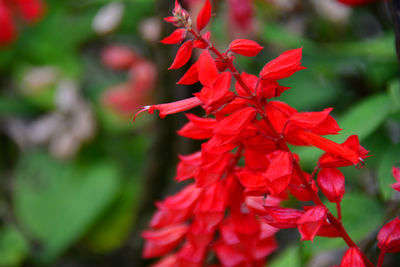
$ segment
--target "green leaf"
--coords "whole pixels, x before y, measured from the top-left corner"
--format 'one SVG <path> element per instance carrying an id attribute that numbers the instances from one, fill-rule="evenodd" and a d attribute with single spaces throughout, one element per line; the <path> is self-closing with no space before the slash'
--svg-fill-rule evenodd
<path id="1" fill-rule="evenodd" d="M 391 198 L 394 191 L 389 185 L 392 184 L 396 182 L 396 181 L 392 174 L 392 167 L 395 166 L 400 167 L 400 144 L 395 145 L 391 146 L 386 150 L 382 159 L 379 166 L 378 173 L 378 177 L 380 188 L 382 195 L 385 200 L 389 200 Z"/>
<path id="2" fill-rule="evenodd" d="M 119 176 L 117 169 L 112 163 L 107 161 L 95 162 L 85 162 L 84 166 L 71 162 L 63 162 L 53 159 L 43 152 L 32 152 L 26 154 L 20 161 L 16 170 L 15 197 L 15 213 L 19 222 L 31 235 L 35 239 L 41 243 L 42 249 L 38 255 L 34 255 L 42 262 L 49 263 L 85 233 L 89 227 L 107 207 L 113 199 L 118 187 Z"/>
<path id="3" fill-rule="evenodd" d="M 10 225 L 1 228 L 0 233 L 0 266 L 4 267 L 8 267 L 19 266 L 28 254 L 29 247 L 27 242 L 24 238 L 22 234 L 16 229 Z"/>
<path id="4" fill-rule="evenodd" d="M 297 246 L 291 246 L 283 251 L 275 258 L 270 262 L 269 262 L 268 266 L 273 267 L 300 267 L 300 265 L 301 259 L 300 261 L 299 247 Z"/>

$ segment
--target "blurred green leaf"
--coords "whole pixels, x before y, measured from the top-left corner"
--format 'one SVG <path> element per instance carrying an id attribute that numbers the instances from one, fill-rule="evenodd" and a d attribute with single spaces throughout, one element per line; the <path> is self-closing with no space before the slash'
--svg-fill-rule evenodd
<path id="1" fill-rule="evenodd" d="M 399 110 L 400 108 L 400 81 L 398 80 L 393 80 L 389 85 L 388 91 L 393 109 L 395 110 Z"/>
<path id="2" fill-rule="evenodd" d="M 130 179 L 127 183 L 122 186 L 120 194 L 116 200 L 89 233 L 85 240 L 85 242 L 93 251 L 102 253 L 114 250 L 120 247 L 129 236 L 136 215 L 137 199 L 140 194 L 140 186 L 136 180 Z"/>
<path id="3" fill-rule="evenodd" d="M 268 264 L 269 267 L 300 267 L 300 262 L 301 262 L 299 254 L 299 247 L 297 246 L 291 246 L 283 251 L 275 258 L 270 262 Z"/>
<path id="4" fill-rule="evenodd" d="M 41 252 L 37 256 L 39 260 L 47 263 L 52 261 L 70 245 L 78 239 L 113 200 L 118 187 L 118 169 L 110 162 L 106 161 L 73 163 L 58 161 L 41 152 L 32 152 L 24 155 L 20 161 L 16 170 L 15 199 L 15 212 L 19 222 L 42 246 Z"/>
<path id="5" fill-rule="evenodd" d="M 8 225 L 0 229 L 0 266 L 5 267 L 10 267 L 19 266 L 28 254 L 29 250 L 28 244 L 21 233 L 16 229 L 12 226 Z"/>

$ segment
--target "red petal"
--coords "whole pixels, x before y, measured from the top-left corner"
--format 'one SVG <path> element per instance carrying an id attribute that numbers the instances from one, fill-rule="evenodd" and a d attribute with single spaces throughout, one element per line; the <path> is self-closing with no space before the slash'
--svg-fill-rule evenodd
<path id="1" fill-rule="evenodd" d="M 334 168 L 323 168 L 318 174 L 317 182 L 325 196 L 327 197 L 330 202 L 334 202 L 336 203 L 340 202 L 345 192 L 345 180 L 344 176 L 338 169 Z"/>
<path id="2" fill-rule="evenodd" d="M 190 85 L 195 83 L 199 81 L 199 78 L 196 63 L 192 65 L 182 77 L 177 83 L 178 84 L 186 85 Z"/>
<path id="3" fill-rule="evenodd" d="M 229 91 L 231 82 L 231 72 L 224 72 L 219 74 L 217 78 L 212 87 L 204 86 L 200 93 L 195 94 L 200 100 L 212 110 L 214 110 L 228 101 L 231 101 L 234 95 Z"/>
<path id="4" fill-rule="evenodd" d="M 173 248 L 177 246 L 183 237 L 186 233 L 189 228 L 185 225 L 175 225 L 173 226 L 167 227 L 157 230 L 147 230 L 142 233 L 142 237 L 146 239 L 145 246 L 143 252 L 143 257 L 148 258 L 161 256 L 170 252 Z"/>
<path id="5" fill-rule="evenodd" d="M 282 192 L 286 189 L 290 181 L 292 170 L 292 161 L 293 161 L 291 153 L 287 152 L 278 151 L 268 155 L 269 163 L 268 170 L 262 175 L 265 177 L 272 195 L 276 196 Z"/>
<path id="6" fill-rule="evenodd" d="M 206 0 L 205 4 L 204 5 L 200 11 L 197 17 L 197 24 L 196 22 L 197 30 L 200 32 L 208 23 L 211 17 L 211 5 L 209 1 L 210 0 Z"/>
<path id="7" fill-rule="evenodd" d="M 184 155 L 179 156 L 180 161 L 178 164 L 177 169 L 177 173 L 174 179 L 178 180 L 179 181 L 188 180 L 186 179 L 194 178 L 197 172 L 197 168 L 199 167 L 201 160 L 201 152 L 197 152 L 192 154 L 183 156 Z"/>
<path id="8" fill-rule="evenodd" d="M 229 46 L 229 50 L 237 54 L 250 57 L 256 56 L 256 55 L 264 48 L 252 40 L 244 39 L 237 39 L 233 41 L 232 41 Z"/>
<path id="9" fill-rule="evenodd" d="M 186 29 L 182 28 L 177 28 L 172 34 L 165 38 L 160 41 L 161 43 L 166 44 L 177 44 L 183 41 L 186 37 Z"/>
<path id="10" fill-rule="evenodd" d="M 214 129 L 214 133 L 224 135 L 234 135 L 239 134 L 242 129 L 249 123 L 252 121 L 256 114 L 256 110 L 254 108 L 250 107 L 245 107 L 247 108 L 240 109 L 236 111 L 230 115 L 219 122 L 217 124 L 215 128 Z"/>
<path id="11" fill-rule="evenodd" d="M 204 139 L 211 138 L 213 134 L 212 131 L 213 128 L 216 123 L 215 119 L 211 119 L 201 118 L 196 116 L 192 114 L 186 114 L 187 117 L 190 121 L 181 129 L 177 132 L 180 135 L 188 138 L 197 139 Z"/>
<path id="12" fill-rule="evenodd" d="M 172 64 L 168 69 L 177 69 L 181 67 L 188 62 L 190 58 L 192 53 L 193 43 L 191 40 L 188 40 L 180 47 L 174 60 Z"/>
<path id="13" fill-rule="evenodd" d="M 323 123 L 331 117 L 329 114 L 333 109 L 334 108 L 328 108 L 321 112 L 310 112 L 296 113 L 290 116 L 289 120 L 291 124 L 293 124 L 303 129 L 313 130 L 313 129 L 317 127 Z M 323 125 L 326 127 L 321 127 L 322 129 L 320 130 L 325 130 L 325 132 L 327 128 L 331 128 L 332 130 L 333 131 L 328 131 L 324 134 L 336 134 L 338 130 L 340 130 L 335 120 L 332 117 L 333 121 L 331 120 L 330 119 L 328 124 L 332 124 L 332 126 L 328 125 Z"/>
<path id="14" fill-rule="evenodd" d="M 200 81 L 202 85 L 210 87 L 213 85 L 218 76 L 218 71 L 215 63 L 208 50 L 204 50 L 200 56 L 197 62 L 197 67 L 199 78 Z"/>
<path id="15" fill-rule="evenodd" d="M 366 266 L 363 260 L 359 250 L 358 248 L 349 248 L 346 252 L 341 262 L 340 267 L 364 267 Z"/>
<path id="16" fill-rule="evenodd" d="M 300 70 L 306 68 L 301 66 L 302 48 L 290 50 L 283 53 L 277 58 L 273 60 L 266 64 L 260 73 L 260 77 L 264 79 L 278 80 L 281 79 L 286 78 L 290 76 L 294 73 Z"/>

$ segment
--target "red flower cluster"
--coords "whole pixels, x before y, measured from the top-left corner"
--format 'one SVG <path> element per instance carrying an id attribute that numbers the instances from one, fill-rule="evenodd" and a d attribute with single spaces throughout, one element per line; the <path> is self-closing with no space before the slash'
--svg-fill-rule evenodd
<path id="1" fill-rule="evenodd" d="M 129 79 L 127 82 L 113 86 L 103 93 L 103 101 L 106 105 L 111 107 L 121 115 L 126 115 L 131 116 L 134 111 L 140 106 L 148 100 L 156 82 L 157 70 L 155 64 L 148 60 L 143 58 L 135 52 L 132 48 L 122 45 L 115 44 L 106 47 L 101 54 L 101 58 L 104 64 L 109 68 L 118 71 L 129 71 Z"/>
<path id="2" fill-rule="evenodd" d="M 375 0 L 337 0 L 340 2 L 346 5 L 353 6 L 359 6 L 368 4 L 374 1 L 377 1 Z"/>
<path id="3" fill-rule="evenodd" d="M 243 72 L 239 73 L 233 64 L 235 55 L 256 56 L 263 48 L 253 41 L 241 39 L 232 41 L 227 50 L 221 53 L 210 43 L 210 32 L 200 34 L 211 18 L 211 5 L 207 0 L 197 18 L 196 31 L 192 26 L 190 15 L 176 1 L 172 16 L 165 19 L 179 28 L 160 42 L 167 44 L 181 44 L 170 69 L 180 68 L 188 62 L 195 47 L 204 50 L 197 60 L 177 83 L 186 84 L 202 83 L 202 89 L 191 98 L 165 104 L 146 106 L 139 113 L 146 111 L 152 113 L 157 109 L 161 117 L 200 106 L 205 110 L 206 115 L 202 117 L 187 113 L 188 123 L 177 133 L 187 138 L 207 140 L 198 152 L 180 157 L 175 180 L 182 181 L 193 179 L 193 183 L 183 189 L 177 194 L 157 203 L 158 210 L 154 215 L 150 224 L 151 229 L 143 233 L 146 242 L 143 254 L 146 258 L 165 257 L 154 266 L 264 266 L 266 257 L 277 248 L 273 234 L 280 228 L 298 228 L 303 240 L 313 240 L 315 236 L 340 237 L 351 247 L 344 256 L 341 266 L 374 266 L 349 237 L 341 223 L 340 203 L 345 191 L 345 178 L 337 167 L 361 165 L 369 152 L 359 145 L 358 136 L 351 136 L 341 145 L 322 136 L 339 133 L 340 129 L 334 118 L 330 114 L 331 108 L 318 112 L 300 112 L 282 101 L 272 100 L 290 88 L 279 85 L 279 80 L 287 77 L 304 68 L 301 64 L 302 48 L 288 51 L 266 64 L 257 76 Z M 325 151 L 312 174 L 308 174 L 300 168 L 298 156 L 290 151 L 288 144 L 295 146 L 313 146 Z M 290 193 L 301 201 L 313 201 L 315 206 L 304 206 L 302 210 L 281 207 L 280 203 Z M 329 201 L 337 204 L 338 216 L 334 216 L 323 203 L 318 194 L 318 188 Z M 393 244 L 386 238 L 383 246 L 392 252 Z M 236 81 L 232 86 L 232 75 Z"/>
<path id="4" fill-rule="evenodd" d="M 0 0 L 0 23 L 1 27 L 0 34 L 0 46 L 5 45 L 11 43 L 15 39 L 16 33 L 16 28 L 13 19 L 13 10 L 17 10 L 24 20 L 29 23 L 33 23 L 37 21 L 43 14 L 45 10 L 45 4 L 40 0 Z"/>

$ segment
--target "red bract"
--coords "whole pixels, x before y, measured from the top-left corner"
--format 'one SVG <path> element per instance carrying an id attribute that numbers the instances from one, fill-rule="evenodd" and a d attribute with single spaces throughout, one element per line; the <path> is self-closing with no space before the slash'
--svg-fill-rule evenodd
<path id="1" fill-rule="evenodd" d="M 318 184 L 326 197 L 327 197 L 330 202 L 334 202 L 336 203 L 340 202 L 345 192 L 345 181 L 344 176 L 338 169 L 332 168 L 322 168 L 318 175 Z"/>
<path id="2" fill-rule="evenodd" d="M 191 56 L 192 53 L 193 43 L 191 40 L 188 40 L 180 47 L 174 60 L 172 64 L 168 69 L 177 69 L 181 67 L 186 64 L 189 60 Z"/>
<path id="3" fill-rule="evenodd" d="M 211 17 L 211 5 L 209 1 L 210 0 L 206 0 L 204 5 L 200 11 L 197 17 L 197 24 L 196 22 L 197 30 L 200 32 L 208 23 Z"/>
<path id="4" fill-rule="evenodd" d="M 327 214 L 327 210 L 325 207 L 321 206 L 315 206 L 307 211 L 305 214 L 303 214 L 297 222 L 300 233 L 302 237 L 302 240 L 309 240 L 313 241 L 314 238 L 317 234 L 326 219 Z"/>
<path id="5" fill-rule="evenodd" d="M 187 30 L 183 28 L 178 28 L 180 29 L 177 29 L 169 36 L 160 41 L 161 43 L 166 44 L 177 44 L 183 41 L 186 37 Z"/>
<path id="6" fill-rule="evenodd" d="M 400 219 L 397 217 L 383 226 L 379 232 L 377 237 L 378 241 L 378 246 L 382 251 L 394 253 L 400 252 Z"/>
<path id="7" fill-rule="evenodd" d="M 346 252 L 341 262 L 340 267 L 364 267 L 366 266 L 363 260 L 359 250 L 358 248 L 349 248 Z"/>
<path id="8" fill-rule="evenodd" d="M 331 134 L 338 134 L 340 127 L 330 114 L 332 107 L 319 112 L 300 112 L 282 101 L 270 100 L 290 88 L 279 85 L 278 80 L 285 78 L 304 68 L 301 64 L 302 48 L 288 51 L 266 64 L 258 76 L 238 72 L 234 64 L 234 53 L 246 56 L 255 56 L 263 48 L 252 40 L 239 39 L 232 42 L 224 54 L 212 45 L 209 32 L 201 36 L 199 32 L 208 24 L 212 8 L 206 0 L 197 20 L 197 31 L 191 28 L 190 19 L 177 2 L 172 17 L 167 19 L 180 29 L 176 38 L 168 37 L 167 42 L 179 43 L 183 29 L 194 37 L 181 46 L 172 67 L 179 67 L 187 62 L 189 53 L 185 52 L 190 41 L 190 53 L 193 48 L 203 49 L 198 59 L 177 83 L 184 84 L 202 83 L 201 92 L 194 93 L 195 97 L 175 102 L 144 107 L 140 112 L 159 110 L 161 117 L 201 105 L 205 112 L 203 117 L 187 113 L 188 122 L 177 132 L 184 137 L 206 141 L 201 145 L 201 150 L 185 156 L 180 156 L 175 179 L 179 181 L 194 180 L 184 190 L 162 202 L 157 203 L 158 210 L 151 221 L 152 231 L 175 232 L 167 230 L 178 225 L 187 225 L 184 236 L 168 234 L 159 240 L 147 238 L 146 244 L 150 243 L 149 255 L 167 256 L 156 266 L 206 266 L 214 254 L 221 266 L 265 266 L 265 258 L 278 247 L 273 236 L 277 229 L 298 227 L 303 240 L 313 240 L 315 236 L 342 237 L 350 247 L 356 246 L 344 229 L 339 212 L 336 219 L 319 198 L 315 176 L 321 167 L 317 180 L 323 194 L 331 201 L 339 203 L 344 193 L 344 177 L 336 167 L 355 165 L 361 162 L 368 152 L 360 146 L 357 137 L 353 136 L 341 145 L 321 136 Z M 312 146 L 325 151 L 312 174 L 305 173 L 299 165 L 301 158 L 290 150 L 290 146 Z M 290 193 L 302 201 L 313 201 L 315 205 L 306 207 L 302 210 L 280 207 L 280 202 L 288 198 Z M 231 88 L 232 78 L 236 79 L 235 88 Z"/>
<path id="9" fill-rule="evenodd" d="M 287 51 L 283 53 L 277 58 L 273 60 L 266 64 L 260 73 L 260 78 L 265 79 L 273 80 L 277 80 L 289 77 L 294 73 L 300 70 L 305 69 L 305 67 L 301 66 L 302 48 L 298 48 L 300 49 L 295 49 Z"/>
<path id="10" fill-rule="evenodd" d="M 204 50 L 200 56 L 196 64 L 198 73 L 199 79 L 202 85 L 210 87 L 213 85 L 218 76 L 218 70 L 214 61 L 210 54 L 207 50 Z"/>
<path id="11" fill-rule="evenodd" d="M 264 48 L 252 40 L 242 39 L 238 39 L 233 41 L 232 41 L 229 46 L 229 50 L 237 54 L 250 57 L 256 56 L 256 55 Z"/>

